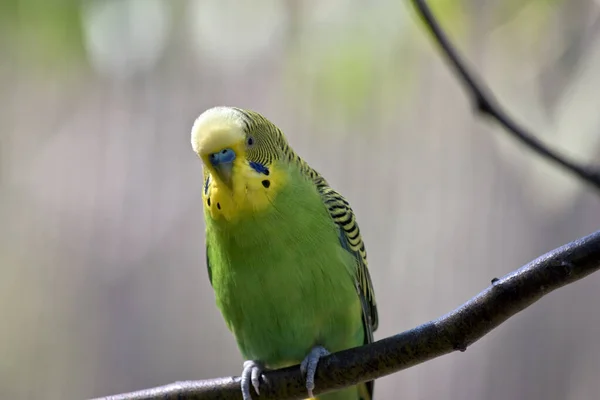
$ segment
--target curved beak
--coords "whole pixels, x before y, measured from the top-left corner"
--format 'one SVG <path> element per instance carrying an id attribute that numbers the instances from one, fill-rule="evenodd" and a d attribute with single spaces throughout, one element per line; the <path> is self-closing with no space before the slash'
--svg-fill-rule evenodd
<path id="1" fill-rule="evenodd" d="M 217 152 L 209 155 L 209 160 L 219 177 L 225 184 L 227 187 L 232 188 L 232 174 L 233 162 L 236 158 L 236 154 L 231 148 L 227 148 Z"/>

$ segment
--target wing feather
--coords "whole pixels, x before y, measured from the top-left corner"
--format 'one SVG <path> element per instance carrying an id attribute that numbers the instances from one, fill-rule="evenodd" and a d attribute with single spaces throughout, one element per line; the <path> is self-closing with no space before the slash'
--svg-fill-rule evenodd
<path id="1" fill-rule="evenodd" d="M 343 247 L 353 255 L 356 261 L 355 278 L 357 289 L 361 299 L 366 326 L 367 335 L 369 339 L 368 343 L 372 342 L 373 332 L 378 328 L 378 314 L 372 282 L 369 272 L 366 251 L 354 213 L 349 204 L 342 195 L 327 185 L 321 185 L 318 189 L 332 218 L 339 228 L 340 241 Z"/>
<path id="2" fill-rule="evenodd" d="M 212 287 L 212 272 L 209 257 L 209 247 L 207 243 L 206 245 L 205 251 L 206 253 L 206 263 L 209 280 L 209 281 Z"/>
<path id="3" fill-rule="evenodd" d="M 364 334 L 364 344 L 373 343 L 373 332 L 378 328 L 378 312 L 374 294 L 374 290 L 368 268 L 366 251 L 354 213 L 350 206 L 343 196 L 328 186 L 323 185 L 318 189 L 322 196 L 332 218 L 337 224 L 342 247 L 354 255 L 356 261 L 355 280 L 358 294 L 361 302 Z M 361 392 L 361 399 L 368 400 L 372 399 L 374 388 L 374 381 L 364 382 L 366 393 Z"/>

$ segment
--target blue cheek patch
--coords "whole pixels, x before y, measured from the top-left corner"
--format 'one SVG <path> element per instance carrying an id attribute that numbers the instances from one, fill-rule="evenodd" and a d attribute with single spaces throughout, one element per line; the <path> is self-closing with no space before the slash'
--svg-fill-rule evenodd
<path id="1" fill-rule="evenodd" d="M 249 162 L 250 167 L 254 169 L 257 172 L 265 175 L 269 175 L 269 169 L 263 165 L 259 163 L 255 162 Z"/>

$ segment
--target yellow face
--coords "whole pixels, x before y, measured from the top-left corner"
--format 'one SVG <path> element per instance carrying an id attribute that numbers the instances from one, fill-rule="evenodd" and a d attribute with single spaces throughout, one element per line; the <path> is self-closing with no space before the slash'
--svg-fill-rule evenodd
<path id="1" fill-rule="evenodd" d="M 191 134 L 192 147 L 201 159 L 204 167 L 205 184 L 203 192 L 203 203 L 212 219 L 218 220 L 222 219 L 231 222 L 263 210 L 271 204 L 276 194 L 285 182 L 285 174 L 271 165 L 266 171 L 260 171 L 252 167 L 248 155 L 248 148 L 259 144 L 253 143 L 254 137 L 246 131 L 247 125 L 244 120 L 244 115 L 236 109 L 225 107 L 216 107 L 206 111 L 198 117 L 193 126 Z"/>

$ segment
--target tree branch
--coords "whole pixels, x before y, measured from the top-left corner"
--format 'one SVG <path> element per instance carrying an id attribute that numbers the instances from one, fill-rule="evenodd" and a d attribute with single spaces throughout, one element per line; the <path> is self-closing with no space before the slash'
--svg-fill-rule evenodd
<path id="1" fill-rule="evenodd" d="M 421 18 L 439 46 L 455 74 L 469 93 L 478 112 L 495 120 L 511 135 L 536 153 L 562 167 L 597 189 L 600 189 L 600 168 L 596 166 L 589 166 L 583 165 L 550 148 L 529 131 L 514 120 L 495 99 L 487 87 L 475 75 L 467 66 L 464 60 L 441 27 L 425 0 L 411 0 Z"/>
<path id="2" fill-rule="evenodd" d="M 499 279 L 494 278 L 491 285 L 476 296 L 452 312 L 418 327 L 364 346 L 332 354 L 320 360 L 316 376 L 316 394 L 345 387 L 391 374 L 457 350 L 463 351 L 506 320 L 537 301 L 545 295 L 565 285 L 575 282 L 600 269 L 600 231 L 551 251 L 519 269 Z M 102 398 L 105 400 L 164 400 L 168 399 L 189 400 L 220 400 L 241 399 L 240 377 L 229 377 L 210 380 L 179 382 L 160 387 Z M 261 395 L 253 398 L 266 399 L 306 399 L 306 389 L 298 366 L 266 372 L 261 383 Z"/>

